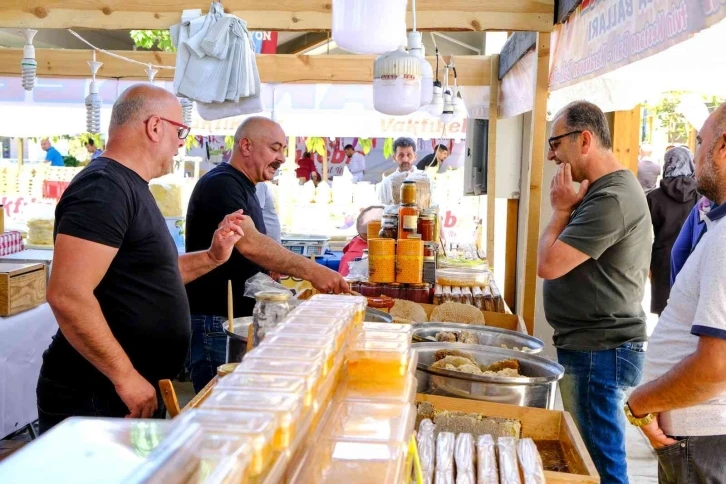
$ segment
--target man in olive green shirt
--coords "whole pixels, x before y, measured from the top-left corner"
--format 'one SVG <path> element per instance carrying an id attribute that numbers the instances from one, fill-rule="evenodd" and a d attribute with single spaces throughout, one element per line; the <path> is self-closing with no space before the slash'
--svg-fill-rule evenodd
<path id="1" fill-rule="evenodd" d="M 543 293 L 545 314 L 548 322 L 555 330 L 554 339 L 559 361 L 566 369 L 561 388 L 564 408 L 572 414 L 604 483 L 628 483 L 625 450 L 625 417 L 623 411 L 626 390 L 639 384 L 643 364 L 646 329 L 642 300 L 650 261 L 652 238 L 651 222 L 645 196 L 636 177 L 622 166 L 614 156 L 607 120 L 599 107 L 584 101 L 577 101 L 565 107 L 555 118 L 548 157 L 558 165 L 558 170 L 552 181 L 550 195 L 553 215 L 540 240 L 538 259 L 538 275 L 544 279 Z M 578 192 L 573 189 L 572 181 L 581 183 Z"/>

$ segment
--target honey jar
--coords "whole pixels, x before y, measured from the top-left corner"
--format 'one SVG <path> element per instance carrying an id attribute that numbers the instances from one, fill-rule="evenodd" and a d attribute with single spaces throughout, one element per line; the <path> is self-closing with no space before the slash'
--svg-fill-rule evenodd
<path id="1" fill-rule="evenodd" d="M 400 240 L 398 242 L 396 254 L 396 282 L 402 283 L 417 284 L 422 283 L 423 271 L 423 260 L 424 244 L 419 234 L 412 234 L 408 239 Z"/>

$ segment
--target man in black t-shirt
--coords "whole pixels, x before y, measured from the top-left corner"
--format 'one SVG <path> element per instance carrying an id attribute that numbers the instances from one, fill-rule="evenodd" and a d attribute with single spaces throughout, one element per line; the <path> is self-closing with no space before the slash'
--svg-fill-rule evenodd
<path id="1" fill-rule="evenodd" d="M 128 88 L 117 100 L 112 111 L 107 151 L 76 176 L 63 195 L 56 209 L 54 258 L 47 296 L 60 328 L 44 355 L 37 388 L 40 433 L 70 416 L 141 417 L 164 417 L 165 411 L 156 388 L 160 379 L 174 378 L 182 367 L 188 348 L 190 331 L 189 308 L 183 285 L 225 262 L 243 233 L 238 223 L 243 218 L 239 212 L 225 217 L 204 251 L 179 256 L 164 219 L 149 189 L 149 180 L 169 172 L 175 155 L 190 130 L 181 123 L 182 109 L 176 97 L 164 90 L 145 83 Z"/>
<path id="2" fill-rule="evenodd" d="M 243 296 L 247 279 L 259 272 L 270 271 L 308 280 L 321 292 L 341 293 L 349 290 L 345 281 L 338 273 L 286 249 L 265 234 L 266 230 L 255 188 L 257 183 L 271 180 L 285 160 L 286 136 L 279 124 L 266 118 L 252 116 L 240 126 L 235 135 L 235 146 L 229 162 L 218 166 L 202 177 L 195 187 L 189 203 L 186 230 L 186 251 L 193 251 L 208 246 L 215 229 L 226 213 L 242 209 L 245 215 L 242 225 L 245 235 L 236 245 L 236 250 L 225 264 L 186 286 L 192 317 L 192 338 L 189 367 L 195 390 L 199 391 L 215 375 L 217 366 L 225 362 L 226 337 L 221 326 L 227 318 L 227 281 L 232 280 L 234 296 L 234 317 L 251 316 L 255 300 Z M 317 230 L 311 226 L 310 232 Z"/>
<path id="3" fill-rule="evenodd" d="M 422 158 L 422 160 L 418 162 L 417 169 L 422 170 L 422 171 L 428 168 L 440 168 L 442 163 L 444 162 L 449 155 L 449 151 L 447 147 L 442 144 L 438 144 L 434 152 Z"/>

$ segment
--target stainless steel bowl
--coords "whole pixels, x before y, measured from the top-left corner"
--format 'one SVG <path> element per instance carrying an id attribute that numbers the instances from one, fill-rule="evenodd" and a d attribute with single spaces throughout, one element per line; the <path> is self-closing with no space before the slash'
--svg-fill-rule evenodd
<path id="1" fill-rule="evenodd" d="M 475 345 L 468 345 L 456 343 L 421 343 L 413 346 L 419 357 L 416 374 L 418 381 L 417 393 L 421 393 L 478 400 L 527 407 L 532 407 L 554 409 L 557 382 L 564 376 L 564 368 L 557 363 L 541 357 L 507 349 Z M 527 376 L 515 377 L 491 376 L 475 375 L 454 371 L 431 368 L 434 361 L 434 352 L 445 349 L 465 351 L 471 354 L 479 365 L 488 365 L 500 360 L 512 358 L 519 360 L 522 374 Z"/>
<path id="2" fill-rule="evenodd" d="M 479 345 L 488 346 L 504 349 L 503 344 L 507 349 L 522 348 L 529 348 L 528 354 L 535 354 L 540 353 L 544 347 L 543 342 L 537 338 L 513 331 L 500 328 L 465 324 L 451 323 L 418 323 L 413 325 L 413 335 L 423 339 L 430 337 L 435 338 L 436 334 L 443 331 L 454 332 L 466 331 L 476 335 L 478 339 Z M 421 344 L 415 341 L 414 344 Z"/>
<path id="3" fill-rule="evenodd" d="M 371 308 L 366 308 L 365 321 L 367 322 L 388 323 L 392 323 L 393 319 L 391 315 L 383 311 L 377 309 Z"/>

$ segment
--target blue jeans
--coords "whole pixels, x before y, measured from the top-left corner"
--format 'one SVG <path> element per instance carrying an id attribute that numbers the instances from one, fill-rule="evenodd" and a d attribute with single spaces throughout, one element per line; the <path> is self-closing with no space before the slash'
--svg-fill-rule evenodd
<path id="1" fill-rule="evenodd" d="M 675 437 L 678 443 L 656 450 L 659 463 L 658 475 L 660 484 L 679 484 L 722 483 L 726 482 L 726 469 L 723 464 L 723 457 L 726 446 L 726 435 L 716 435 L 712 436 L 684 437 Z"/>
<path id="2" fill-rule="evenodd" d="M 226 337 L 222 325 L 228 318 L 223 317 L 206 315 L 191 315 L 191 326 L 192 332 L 190 348 L 187 361 L 187 370 L 189 371 L 195 392 L 199 392 L 217 374 L 217 368 L 226 363 Z"/>
<path id="3" fill-rule="evenodd" d="M 627 423 L 623 410 L 626 390 L 638 385 L 642 377 L 641 373 L 645 356 L 643 343 L 628 343 L 614 349 L 601 351 L 581 351 L 557 349 L 559 363 L 565 368 L 565 374 L 560 385 L 564 409 L 571 413 L 600 476 L 602 484 L 619 483 L 628 483 L 625 444 L 625 427 Z"/>

